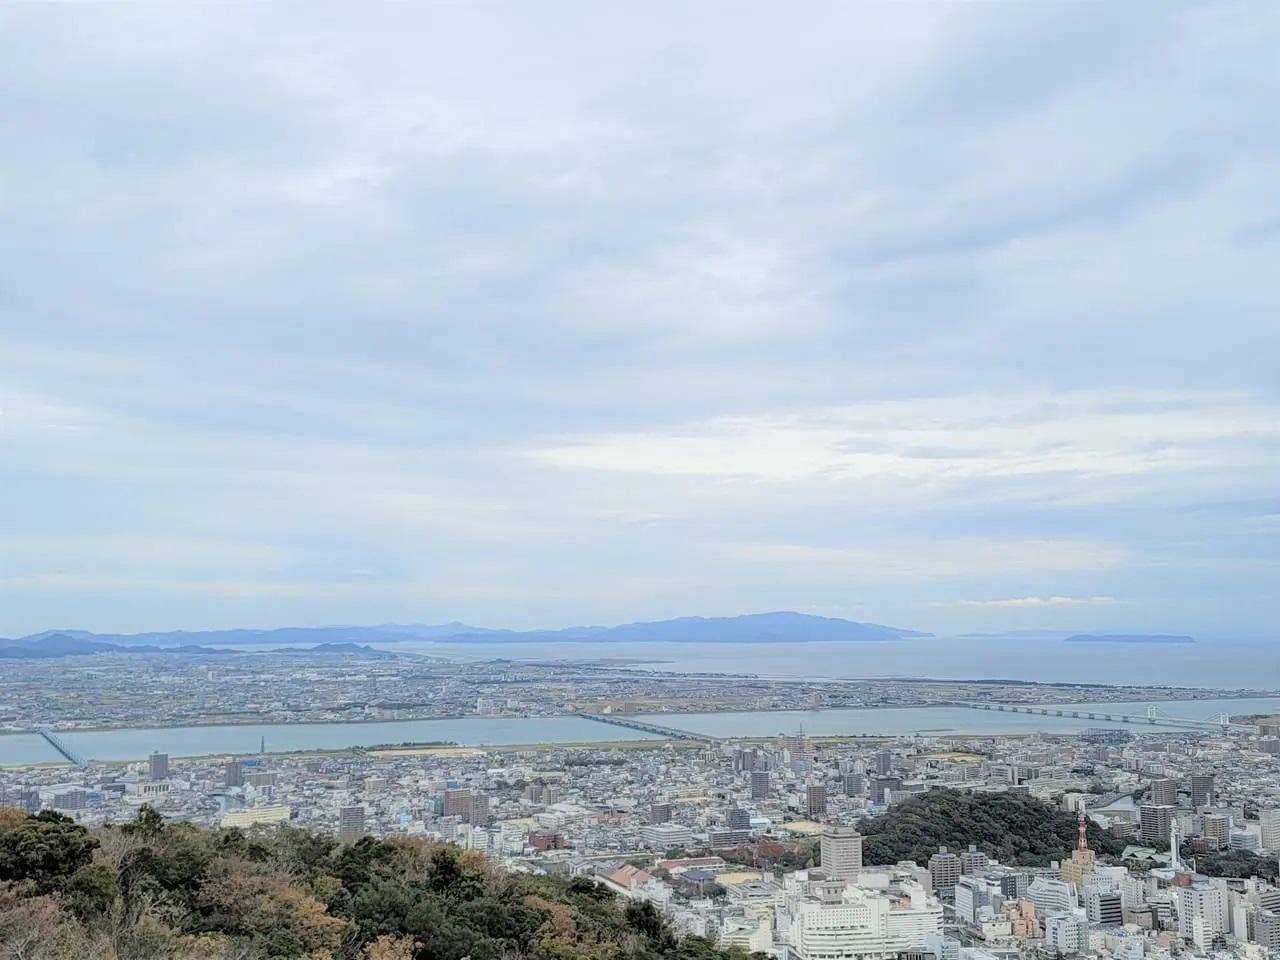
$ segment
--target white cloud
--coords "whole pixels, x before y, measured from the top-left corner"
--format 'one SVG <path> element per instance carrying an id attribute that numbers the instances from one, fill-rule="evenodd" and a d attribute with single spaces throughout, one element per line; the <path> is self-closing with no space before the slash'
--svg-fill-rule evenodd
<path id="1" fill-rule="evenodd" d="M 1073 606 L 1111 606 L 1123 603 L 1118 598 L 1107 596 L 1075 597 L 1065 596 L 1031 596 L 1017 598 L 982 600 L 961 600 L 956 602 L 960 606 L 991 608 L 1016 608 L 1014 609 Z"/>
<path id="2" fill-rule="evenodd" d="M 1270 453 L 1257 445 L 1280 442 L 1280 406 L 1231 395 L 1132 391 L 1077 391 L 1060 393 L 936 397 L 820 409 L 783 416 L 749 416 L 714 419 L 660 432 L 613 433 L 568 437 L 529 450 L 534 461 L 554 467 L 784 483 L 814 480 L 947 486 L 975 480 L 1066 477 L 1089 480 L 1205 470 L 1221 473 L 1250 468 Z"/>

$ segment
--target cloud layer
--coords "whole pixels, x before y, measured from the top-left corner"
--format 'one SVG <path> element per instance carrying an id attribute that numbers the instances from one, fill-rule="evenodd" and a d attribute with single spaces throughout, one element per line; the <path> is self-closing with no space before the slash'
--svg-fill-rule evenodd
<path id="1" fill-rule="evenodd" d="M 765 4 L 654 5 L 632 12 L 579 3 L 533 14 L 516 5 L 340 9 L 14 6 L 0 13 L 0 635 L 63 624 L 113 630 L 462 617 L 512 627 L 792 608 L 939 630 L 1050 626 L 1265 636 L 1280 613 L 1280 375 L 1280 213 L 1274 190 L 1280 8 L 1178 3 L 1112 5 L 816 5 L 801 18 Z"/>

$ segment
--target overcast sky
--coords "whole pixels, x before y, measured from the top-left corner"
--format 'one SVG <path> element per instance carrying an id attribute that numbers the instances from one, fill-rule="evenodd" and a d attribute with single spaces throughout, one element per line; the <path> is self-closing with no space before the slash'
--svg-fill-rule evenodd
<path id="1" fill-rule="evenodd" d="M 1041 627 L 1266 636 L 1280 616 L 1280 4 L 1160 3 L 683 4 L 7 5 L 0 16 L 0 636 L 56 627 L 121 630 L 461 619 L 517 627 L 790 609 L 941 631 Z"/>

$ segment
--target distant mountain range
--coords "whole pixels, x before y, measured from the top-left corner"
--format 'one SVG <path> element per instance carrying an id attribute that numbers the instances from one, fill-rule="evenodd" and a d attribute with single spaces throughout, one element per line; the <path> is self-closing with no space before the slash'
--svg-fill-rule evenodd
<path id="1" fill-rule="evenodd" d="M 787 643 L 811 641 L 848 642 L 891 641 L 932 637 L 929 633 L 881 625 L 788 612 L 776 612 L 717 618 L 687 617 L 614 626 L 580 626 L 554 630 L 525 631 L 497 630 L 455 622 L 440 624 L 388 624 L 369 626 L 291 627 L 265 630 L 255 629 L 155 632 L 135 634 L 100 634 L 79 630 L 48 631 L 13 640 L 0 640 L 0 659 L 63 656 L 116 650 L 218 652 L 210 647 L 316 644 L 324 646 L 431 640 L 479 644 L 495 642 L 624 642 Z"/>
<path id="2" fill-rule="evenodd" d="M 232 654 L 233 650 L 186 643 L 166 646 L 148 643 L 117 643 L 88 638 L 79 632 L 75 635 L 67 633 L 46 633 L 16 640 L 0 640 L 0 659 L 49 659 L 69 656 L 118 652 L 167 654 Z M 355 652 L 378 653 L 371 647 L 351 642 L 327 642 L 308 647 L 291 647 L 272 650 L 266 652 L 340 654 Z"/>

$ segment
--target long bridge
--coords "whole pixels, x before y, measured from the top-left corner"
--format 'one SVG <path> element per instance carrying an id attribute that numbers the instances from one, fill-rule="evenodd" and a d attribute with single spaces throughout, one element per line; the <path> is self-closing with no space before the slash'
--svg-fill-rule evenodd
<path id="1" fill-rule="evenodd" d="M 690 732 L 613 714 L 577 713 L 579 718 L 653 734 L 669 739 L 697 741 L 716 741 L 722 738 Z"/>
<path id="2" fill-rule="evenodd" d="M 1233 723 L 1225 712 L 1204 719 L 1176 717 L 1154 707 L 1148 707 L 1145 714 L 1139 715 L 1064 707 L 981 702 L 954 701 L 952 705 L 978 710 L 1056 717 L 1098 720 L 1122 723 L 1169 726 L 1183 728 L 1206 729 L 1224 732 L 1231 731 L 1250 731 L 1256 729 L 1250 725 Z"/>
<path id="3" fill-rule="evenodd" d="M 37 732 L 63 757 L 76 767 L 82 767 L 86 765 L 86 760 L 73 750 L 49 728 L 39 728 Z"/>

